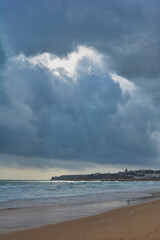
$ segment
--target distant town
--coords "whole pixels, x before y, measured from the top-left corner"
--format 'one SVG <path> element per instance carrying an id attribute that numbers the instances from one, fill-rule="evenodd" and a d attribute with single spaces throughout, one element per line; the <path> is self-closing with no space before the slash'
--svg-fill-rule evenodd
<path id="1" fill-rule="evenodd" d="M 65 175 L 52 177 L 51 180 L 56 181 L 60 180 L 65 181 L 160 181 L 160 170 L 147 170 L 143 169 L 135 170 L 128 170 L 126 167 L 125 171 L 121 172 L 113 173 L 99 173 L 80 175 Z"/>

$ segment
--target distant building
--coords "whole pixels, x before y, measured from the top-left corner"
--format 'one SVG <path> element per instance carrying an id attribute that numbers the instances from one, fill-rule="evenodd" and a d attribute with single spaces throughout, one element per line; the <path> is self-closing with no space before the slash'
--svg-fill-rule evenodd
<path id="1" fill-rule="evenodd" d="M 146 178 L 143 176 L 134 176 L 134 180 L 144 180 Z"/>
<path id="2" fill-rule="evenodd" d="M 145 179 L 148 179 L 146 180 L 151 179 L 156 179 L 160 178 L 160 174 L 154 173 L 150 174 L 145 174 Z"/>

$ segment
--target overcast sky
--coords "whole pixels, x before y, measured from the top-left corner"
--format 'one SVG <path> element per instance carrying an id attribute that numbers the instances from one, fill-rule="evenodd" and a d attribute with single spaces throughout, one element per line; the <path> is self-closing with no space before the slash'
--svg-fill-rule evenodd
<path id="1" fill-rule="evenodd" d="M 47 176 L 68 173 L 104 171 L 122 169 L 126 166 L 130 168 L 160 168 L 160 19 L 160 0 L 41 0 L 1 0 L 0 7 L 1 14 L 0 43 L 1 66 L 0 71 L 1 78 L 0 99 L 0 135 L 1 152 L 0 157 L 1 165 L 4 170 L 2 178 L 41 178 Z"/>

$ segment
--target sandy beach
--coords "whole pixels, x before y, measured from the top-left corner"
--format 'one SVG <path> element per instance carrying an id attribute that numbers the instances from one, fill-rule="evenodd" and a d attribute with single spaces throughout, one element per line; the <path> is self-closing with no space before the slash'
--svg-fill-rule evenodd
<path id="1" fill-rule="evenodd" d="M 122 239 L 127 240 L 160 240 L 160 200 L 155 201 L 149 202 L 141 204 L 135 206 L 125 207 L 118 209 L 112 210 L 105 213 L 99 214 L 94 216 L 82 218 L 77 220 L 68 221 L 55 224 L 52 224 L 37 228 L 20 231 L 13 232 L 1 235 L 0 240 L 36 240 L 34 239 L 42 240 L 118 240 Z"/>

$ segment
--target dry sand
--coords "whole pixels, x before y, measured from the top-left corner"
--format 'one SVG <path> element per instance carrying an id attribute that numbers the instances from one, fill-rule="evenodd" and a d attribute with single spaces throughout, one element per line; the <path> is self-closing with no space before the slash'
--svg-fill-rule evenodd
<path id="1" fill-rule="evenodd" d="M 93 216 L 65 222 L 44 226 L 39 228 L 20 231 L 4 234 L 0 236 L 0 240 L 154 240 L 160 240 L 160 200 L 155 201 L 141 204 L 134 206 L 126 207 L 114 210 L 101 214 Z"/>

